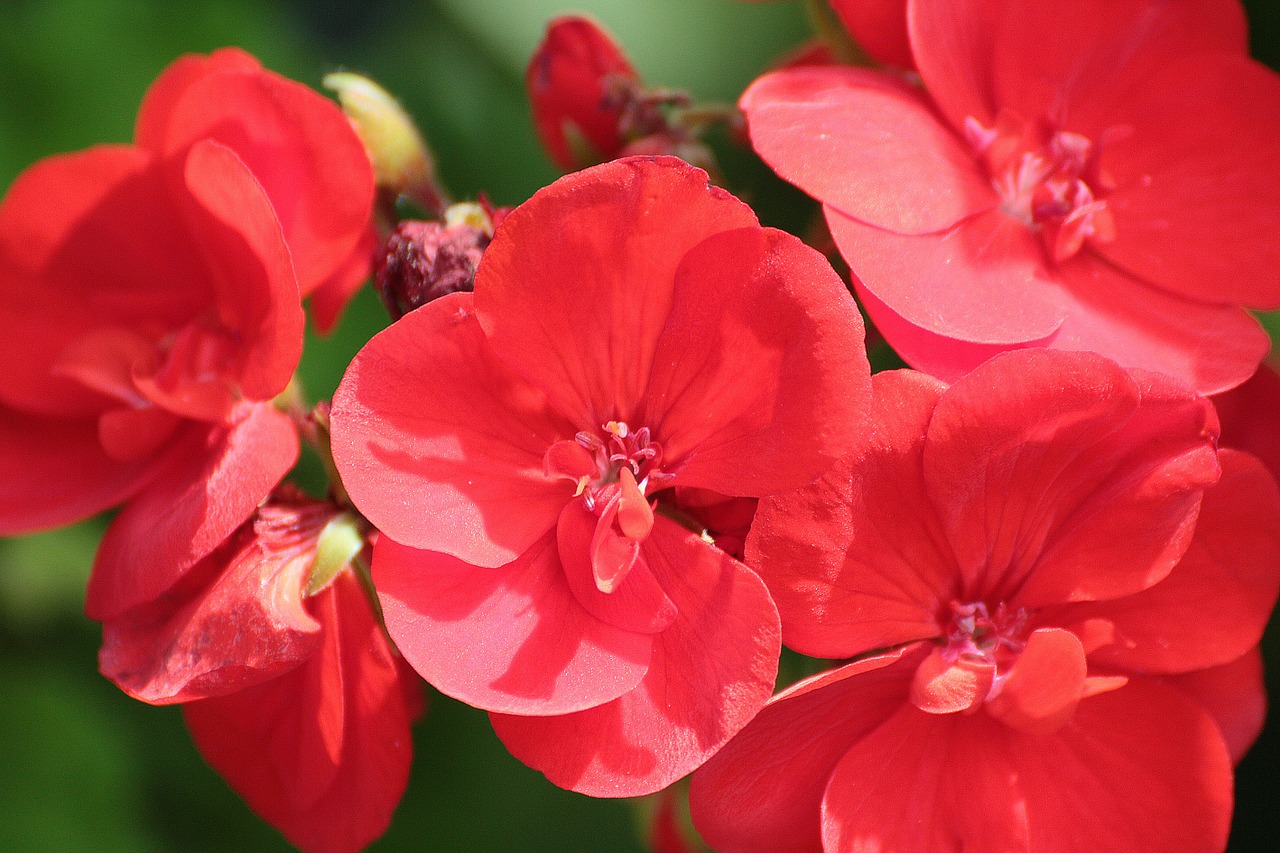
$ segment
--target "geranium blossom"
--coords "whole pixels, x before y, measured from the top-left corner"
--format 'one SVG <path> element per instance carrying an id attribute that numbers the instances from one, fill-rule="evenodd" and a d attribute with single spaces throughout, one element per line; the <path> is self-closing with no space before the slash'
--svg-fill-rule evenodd
<path id="1" fill-rule="evenodd" d="M 1166 377 L 1128 373 L 1093 354 L 1026 351 L 995 357 L 951 387 L 909 370 L 876 375 L 871 451 L 796 493 L 762 500 L 746 554 L 776 595 L 787 643 L 812 656 L 857 660 L 802 682 L 780 695 L 693 778 L 692 809 L 699 830 L 718 851 L 1026 850 L 1035 851 L 1223 850 L 1231 817 L 1232 765 L 1257 734 L 1263 693 L 1255 648 L 1280 588 L 1280 493 L 1261 463 L 1244 453 L 1215 449 L 1217 422 L 1210 404 Z"/>
<path id="2" fill-rule="evenodd" d="M 87 600 L 89 615 L 104 620 L 159 595 L 238 527 L 291 467 L 298 451 L 294 427 L 268 403 L 286 388 L 301 353 L 303 325 L 300 295 L 327 290 L 325 316 L 331 320 L 353 280 L 363 279 L 369 263 L 363 251 L 373 190 L 371 167 L 358 139 L 337 106 L 300 85 L 264 70 L 249 54 L 229 49 L 176 61 L 150 87 L 138 115 L 135 144 L 102 146 L 41 161 L 17 178 L 0 209 L 0 355 L 7 368 L 0 404 L 0 532 L 21 532 L 68 523 L 129 499 L 100 549 Z"/>
<path id="3" fill-rule="evenodd" d="M 337 507 L 286 492 L 280 494 L 160 598 L 105 621 L 101 671 L 133 697 L 155 704 L 184 703 L 184 716 L 200 751 L 257 812 L 303 850 L 330 853 L 359 850 L 384 831 L 407 783 L 411 754 L 410 725 L 422 710 L 420 683 L 387 642 L 368 597 L 348 562 L 363 545 L 361 536 L 336 537 L 346 551 L 329 548 L 321 560 L 322 537 L 335 525 L 353 523 Z"/>
<path id="4" fill-rule="evenodd" d="M 658 790 L 699 764 L 750 718 L 771 692 L 778 652 L 776 612 L 757 576 L 681 524 L 679 488 L 693 487 L 727 497 L 759 497 L 806 483 L 856 443 L 869 388 L 860 319 L 846 290 L 822 258 L 789 235 L 759 226 L 747 206 L 707 183 L 706 174 L 672 158 L 632 158 L 570 175 L 542 191 L 503 220 L 481 263 L 473 293 L 443 296 L 378 334 L 355 359 L 333 400 L 334 457 L 353 502 L 381 532 L 373 567 L 389 630 L 410 663 L 441 691 L 493 712 L 494 727 L 514 754 L 563 786 L 598 795 L 631 795 Z"/>
<path id="5" fill-rule="evenodd" d="M 1076 0 L 1051 4 L 1031 0 L 912 0 L 906 5 L 911 45 L 924 90 L 880 72 L 837 67 L 788 70 L 764 76 L 742 98 L 754 147 L 777 172 L 823 202 L 831 234 L 856 275 L 860 296 L 880 330 L 911 365 L 951 380 L 998 351 L 1028 346 L 1098 351 L 1128 366 L 1174 373 L 1207 394 L 1232 387 L 1250 376 L 1268 347 L 1267 336 L 1242 307 L 1280 307 L 1280 184 L 1264 177 L 1280 172 L 1280 77 L 1247 57 L 1244 17 L 1236 0 Z"/>

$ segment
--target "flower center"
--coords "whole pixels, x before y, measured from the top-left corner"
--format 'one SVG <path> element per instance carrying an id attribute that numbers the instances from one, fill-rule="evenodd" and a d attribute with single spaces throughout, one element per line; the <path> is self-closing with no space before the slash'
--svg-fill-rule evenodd
<path id="1" fill-rule="evenodd" d="M 1040 235 L 1053 262 L 1063 262 L 1078 253 L 1086 240 L 1108 243 L 1115 238 L 1115 221 L 1104 197 L 1115 185 L 1100 168 L 1100 152 L 1105 145 L 1123 134 L 1118 128 L 1104 132 L 1097 142 L 1077 133 L 1027 121 L 1003 111 L 990 129 L 970 116 L 965 123 L 965 133 L 972 148 L 984 163 L 1001 203 L 1002 211 Z"/>
<path id="2" fill-rule="evenodd" d="M 624 485 L 626 481 L 633 481 L 640 493 L 645 494 L 661 489 L 671 481 L 672 475 L 661 472 L 659 466 L 662 460 L 662 449 L 660 444 L 652 440 L 650 431 L 646 426 L 634 431 L 624 422 L 610 421 L 601 427 L 600 435 L 583 430 L 576 434 L 574 441 L 590 455 L 595 467 L 595 474 L 579 474 L 577 493 L 589 509 L 599 513 Z M 622 475 L 624 470 L 630 473 L 629 478 Z"/>
<path id="3" fill-rule="evenodd" d="M 1007 671 L 1025 647 L 1025 631 L 1028 615 L 1022 607 L 1012 612 L 1001 602 L 992 614 L 985 602 L 963 603 L 951 602 L 952 615 L 944 631 L 944 645 L 941 652 L 942 658 L 949 663 L 960 662 L 989 665 L 995 668 L 997 677 Z"/>

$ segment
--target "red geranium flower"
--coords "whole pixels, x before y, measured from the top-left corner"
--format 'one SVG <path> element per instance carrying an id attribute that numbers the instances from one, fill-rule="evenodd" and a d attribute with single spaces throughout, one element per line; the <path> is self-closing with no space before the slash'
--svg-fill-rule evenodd
<path id="1" fill-rule="evenodd" d="M 495 728 L 514 754 L 563 786 L 598 795 L 629 796 L 658 790 L 702 762 L 751 717 L 771 692 L 779 651 L 775 610 L 757 576 L 652 504 L 684 486 L 734 497 L 756 497 L 805 484 L 851 447 L 869 393 L 860 319 L 844 287 L 822 257 L 785 233 L 760 227 L 746 205 L 706 183 L 706 174 L 672 158 L 634 158 L 586 170 L 545 188 L 505 219 L 483 257 L 472 294 L 451 294 L 414 311 L 373 339 L 355 359 L 335 396 L 332 416 L 334 457 L 353 502 L 383 534 L 375 550 L 374 573 L 391 635 L 416 670 L 445 693 L 492 712 Z"/>
<path id="2" fill-rule="evenodd" d="M 254 810 L 303 850 L 339 853 L 361 849 L 384 831 L 406 785 L 411 761 L 410 725 L 422 710 L 420 683 L 391 647 L 349 562 L 364 544 L 360 535 L 335 537 L 345 551 L 321 543 L 328 529 L 351 521 L 335 507 L 288 493 L 275 497 L 232 537 L 159 598 L 105 622 L 101 671 L 133 697 L 155 704 L 184 703 L 184 716 L 200 751 Z"/>
<path id="3" fill-rule="evenodd" d="M 1280 77 L 1246 56 L 1244 16 L 1236 0 L 1078 0 L 1049 4 L 1032 0 L 911 0 L 907 7 L 911 45 L 926 92 L 879 72 L 837 67 L 789 70 L 764 76 L 741 99 L 755 149 L 783 176 L 823 202 L 833 237 L 858 278 L 859 295 L 887 340 L 913 365 L 951 380 L 999 350 L 1030 346 L 1102 352 L 1125 365 L 1176 374 L 1207 394 L 1234 386 L 1250 376 L 1269 345 L 1265 334 L 1241 306 L 1280 307 L 1280 183 L 1265 177 L 1280 173 Z"/>
<path id="4" fill-rule="evenodd" d="M 950 387 L 910 370 L 876 375 L 871 451 L 794 494 L 762 500 L 747 552 L 776 597 L 787 643 L 808 654 L 856 661 L 801 683 L 780 695 L 693 779 L 693 818 L 710 844 L 720 851 L 1003 850 L 1049 851 L 1142 850 L 1219 851 L 1225 846 L 1232 802 L 1232 765 L 1259 730 L 1262 689 L 1255 649 L 1280 586 L 1280 492 L 1261 464 L 1246 453 L 1215 449 L 1217 422 L 1208 401 L 1155 373 L 1133 375 L 1094 354 L 1025 351 L 994 358 Z"/>
<path id="5" fill-rule="evenodd" d="M 0 408 L 0 532 L 15 533 L 64 524 L 132 498 L 107 534 L 90 583 L 87 608 L 92 617 L 106 620 L 161 593 L 240 525 L 294 463 L 298 442 L 291 423 L 266 403 L 286 388 L 302 350 L 303 316 L 298 296 L 324 289 L 325 321 L 341 307 L 337 296 L 368 273 L 367 237 L 373 188 L 371 168 L 357 137 L 337 106 L 300 85 L 269 72 L 240 50 L 180 58 L 155 80 L 140 109 L 134 146 L 102 146 L 40 162 L 14 182 L 0 210 L 0 357 L 7 367 Z"/>

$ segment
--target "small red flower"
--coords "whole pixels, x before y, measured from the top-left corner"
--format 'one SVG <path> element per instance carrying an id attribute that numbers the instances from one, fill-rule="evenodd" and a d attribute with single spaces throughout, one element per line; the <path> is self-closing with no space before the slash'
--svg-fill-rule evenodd
<path id="1" fill-rule="evenodd" d="M 317 557 L 329 529 L 352 521 L 335 507 L 291 494 L 279 494 L 232 537 L 159 598 L 105 622 L 101 671 L 133 697 L 156 704 L 184 703 L 184 716 L 200 751 L 257 813 L 303 850 L 325 853 L 360 850 L 384 831 L 406 785 L 411 761 L 410 725 L 422 711 L 420 683 L 388 643 L 366 593 L 348 563 L 364 543 L 360 535 L 336 537 L 348 550 Z"/>
<path id="2" fill-rule="evenodd" d="M 694 778 L 691 801 L 695 823 L 719 851 L 980 850 L 1054 851 L 1133 850 L 1221 851 L 1232 813 L 1232 765 L 1257 734 L 1263 696 L 1256 647 L 1280 587 L 1280 492 L 1259 461 L 1241 452 L 1215 449 L 1217 422 L 1209 402 L 1163 376 L 1128 373 L 1094 354 L 1026 351 L 996 357 L 950 387 L 910 370 L 877 374 L 870 451 L 794 493 L 762 500 L 746 551 L 778 602 L 786 642 L 807 655 L 856 660 L 784 691 Z"/>
<path id="3" fill-rule="evenodd" d="M 856 275 L 859 295 L 882 333 L 910 364 L 951 380 L 998 351 L 1029 346 L 1098 351 L 1128 366 L 1175 374 L 1207 394 L 1244 382 L 1267 350 L 1267 336 L 1242 307 L 1280 307 L 1280 183 L 1262 177 L 1280 172 L 1280 76 L 1246 57 L 1244 17 L 1236 0 L 1076 0 L 1048 5 L 1034 0 L 912 0 L 907 6 L 911 44 L 925 92 L 881 72 L 839 67 L 797 69 L 766 75 L 742 99 L 755 149 L 777 172 L 823 202 L 833 237 Z"/>
<path id="4" fill-rule="evenodd" d="M 453 294 L 427 304 L 375 337 L 354 360 L 335 397 L 332 418 L 334 457 L 353 501 L 381 532 L 373 569 L 391 634 L 416 670 L 445 693 L 492 712 L 495 728 L 514 754 L 563 786 L 597 795 L 624 796 L 657 791 L 707 758 L 754 714 L 772 690 L 779 647 L 773 606 L 757 576 L 672 518 L 663 501 L 686 486 L 728 497 L 756 497 L 804 484 L 853 446 L 869 390 L 860 319 L 844 287 L 821 256 L 787 234 L 760 227 L 746 205 L 707 184 L 706 174 L 672 158 L 619 160 L 561 179 L 507 216 L 485 252 L 472 294 Z"/>

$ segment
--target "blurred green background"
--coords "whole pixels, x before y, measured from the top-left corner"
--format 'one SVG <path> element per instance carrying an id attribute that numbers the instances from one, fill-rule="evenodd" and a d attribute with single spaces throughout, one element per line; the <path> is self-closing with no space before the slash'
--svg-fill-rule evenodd
<path id="1" fill-rule="evenodd" d="M 549 16 L 564 11 L 589 11 L 615 33 L 647 81 L 687 89 L 700 100 L 732 101 L 760 70 L 808 31 L 799 3 L 748 4 L 724 0 L 439 0 L 366 0 L 362 3 L 228 0 L 177 4 L 160 0 L 0 0 L 0 188 L 38 157 L 106 141 L 128 141 L 137 104 L 150 80 L 178 54 L 236 44 L 275 70 L 315 87 L 326 72 L 341 68 L 366 73 L 399 96 L 430 137 L 444 182 L 462 199 L 484 190 L 498 204 L 517 204 L 558 175 L 536 144 L 521 83 L 524 65 Z M 128 699 L 96 673 L 99 628 L 80 614 L 84 584 L 102 523 L 96 520 L 64 531 L 0 543 L 0 851 L 201 851 L 289 849 L 275 832 L 256 819 L 195 752 L 176 708 L 153 708 Z M 415 733 L 416 756 L 410 787 L 388 834 L 371 848 L 380 851 L 641 851 L 636 806 L 563 792 L 508 756 L 481 713 L 433 693 L 428 714 Z M 1280 850 L 1280 815 L 1274 805 L 1280 770 L 1280 723 L 1274 723 L 1239 770 L 1237 817 L 1231 851 Z M 309 341 L 302 374 L 312 398 L 328 397 L 354 351 L 386 322 L 380 306 L 366 291 L 331 339 Z M 744 156 L 726 163 L 731 175 L 756 188 L 751 198 L 766 220 L 785 217 L 796 198 Z M 1250 1 L 1255 57 L 1280 65 L 1280 2 Z M 1272 696 L 1280 695 L 1280 632 L 1274 624 L 1267 641 Z"/>

